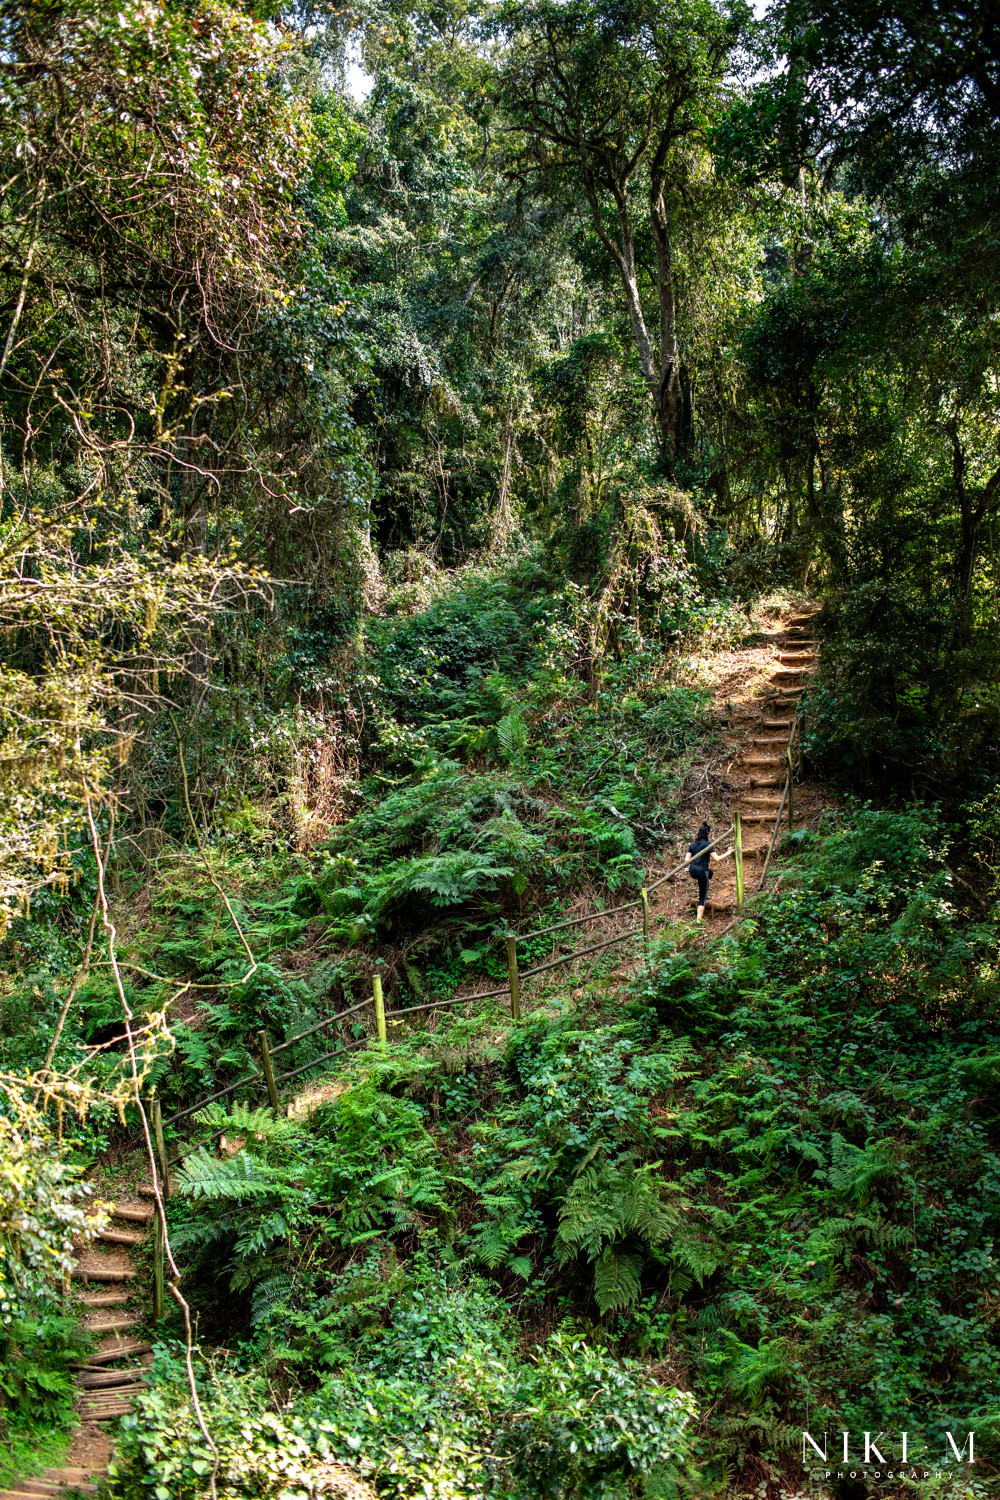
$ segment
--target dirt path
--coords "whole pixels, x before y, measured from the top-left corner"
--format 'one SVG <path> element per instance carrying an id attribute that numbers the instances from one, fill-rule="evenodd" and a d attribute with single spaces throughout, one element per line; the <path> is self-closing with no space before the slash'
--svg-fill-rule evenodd
<path id="1" fill-rule="evenodd" d="M 71 1493 L 93 1493 L 110 1460 L 114 1444 L 109 1427 L 130 1410 L 135 1394 L 143 1386 L 153 1346 L 141 1338 L 141 1317 L 130 1305 L 135 1299 L 137 1271 L 132 1252 L 144 1241 L 154 1212 L 147 1198 L 121 1199 L 113 1204 L 110 1220 L 93 1241 L 79 1251 L 72 1278 L 80 1288 L 74 1299 L 83 1324 L 97 1339 L 93 1352 L 77 1367 L 77 1410 L 81 1421 L 61 1466 L 48 1468 L 40 1475 L 20 1480 L 16 1486 L 0 1493 L 0 1500 L 38 1500 L 42 1497 Z"/>
<path id="2" fill-rule="evenodd" d="M 785 753 L 797 701 L 818 661 L 818 648 L 810 624 L 818 605 L 784 607 L 759 630 L 751 644 L 719 656 L 711 685 L 717 713 L 729 729 L 724 756 L 706 762 L 694 773 L 696 784 L 685 800 L 689 832 L 646 865 L 650 885 L 682 859 L 689 840 L 702 821 L 710 823 L 714 836 L 727 830 L 739 810 L 743 826 L 746 895 L 755 891 L 780 799 L 784 777 Z M 650 897 L 652 923 L 658 928 L 695 920 L 696 883 L 683 873 L 653 890 Z M 707 935 L 735 916 L 736 893 L 733 860 L 721 861 L 712 881 L 706 917 Z M 720 854 L 731 846 L 731 837 L 719 849 Z"/>
<path id="3" fill-rule="evenodd" d="M 776 608 L 748 644 L 714 658 L 711 685 L 717 715 L 729 730 L 723 748 L 692 770 L 681 805 L 687 809 L 686 830 L 646 862 L 651 934 L 695 922 L 697 887 L 684 871 L 658 886 L 656 882 L 681 861 L 700 822 L 708 821 L 716 834 L 726 832 L 738 810 L 743 827 L 745 896 L 750 897 L 758 888 L 784 785 L 787 748 L 797 703 L 818 663 L 818 646 L 811 623 L 819 605 L 807 604 Z M 591 918 L 584 925 L 570 928 L 556 939 L 553 957 L 634 932 L 642 917 L 634 902 L 618 901 L 605 912 L 595 909 L 592 895 L 582 896 L 566 913 L 566 919 Z M 731 927 L 736 915 L 735 864 L 731 858 L 721 862 L 713 879 L 704 928 L 706 941 Z M 525 980 L 522 996 L 527 1009 L 548 994 L 578 987 L 590 971 L 595 958 L 583 957 L 554 969 L 549 977 Z M 824 806 L 829 799 L 807 783 L 795 783 L 795 805 L 798 814 Z M 642 962 L 640 953 L 623 946 L 607 980 L 624 981 Z M 719 852 L 732 845 L 728 837 Z"/>
<path id="4" fill-rule="evenodd" d="M 746 895 L 753 892 L 760 880 L 781 803 L 787 770 L 787 758 L 798 702 L 818 664 L 818 643 L 812 634 L 812 609 L 796 614 L 771 634 L 770 643 L 774 662 L 758 720 L 743 749 L 732 765 L 732 777 L 736 794 L 729 810 L 732 818 L 739 812 L 743 833 Z M 730 859 L 721 864 L 713 879 L 708 917 L 728 917 L 736 913 L 735 861 Z"/>

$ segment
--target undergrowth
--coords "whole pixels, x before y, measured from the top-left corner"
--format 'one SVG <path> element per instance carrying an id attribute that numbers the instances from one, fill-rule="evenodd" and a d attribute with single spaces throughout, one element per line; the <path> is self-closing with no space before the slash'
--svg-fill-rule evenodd
<path id="1" fill-rule="evenodd" d="M 376 961 L 396 1007 L 451 995 L 464 983 L 495 980 L 505 972 L 499 934 L 522 919 L 555 920 L 583 888 L 604 902 L 634 896 L 648 852 L 675 838 L 679 798 L 692 763 L 710 753 L 720 731 L 707 691 L 682 675 L 669 648 L 682 641 L 707 651 L 740 637 L 748 622 L 738 610 L 705 601 L 680 554 L 642 628 L 623 616 L 607 655 L 596 664 L 583 655 L 592 601 L 527 555 L 497 569 L 470 569 L 411 613 L 405 607 L 369 623 L 364 672 L 356 673 L 363 708 L 359 776 L 343 793 L 350 814 L 309 849 L 295 849 L 268 819 L 283 790 L 261 785 L 255 802 L 219 803 L 206 828 L 204 859 L 192 846 L 182 807 L 163 821 L 176 837 L 158 843 L 155 859 L 124 856 L 112 872 L 127 996 L 137 1014 L 168 1011 L 172 1040 L 147 1075 L 169 1110 L 253 1070 L 260 1027 L 278 1044 L 367 993 Z M 48 892 L 4 943 L 10 960 L 0 1062 L 15 1069 L 39 1064 L 39 1040 L 56 1020 L 61 998 L 53 975 L 70 971 L 82 948 L 96 881 L 92 855 L 76 854 L 77 879 L 65 899 Z M 122 1068 L 120 1004 L 110 969 L 98 964 L 89 973 L 60 1039 L 55 1065 L 85 1064 L 91 1077 L 109 1080 Z M 101 1152 L 114 1134 L 114 1117 L 94 1111 L 86 1128 Z M 218 893 L 224 887 L 257 963 L 248 979 L 248 954 Z M 314 1043 L 285 1052 L 284 1067 L 303 1066 L 318 1051 Z M 307 685 L 320 667 L 302 659 L 297 669 Z M 527 961 L 551 950 L 545 942 L 524 947 Z"/>
<path id="2" fill-rule="evenodd" d="M 661 945 L 622 995 L 595 985 L 579 1004 L 552 1004 L 505 1033 L 483 1021 L 447 1020 L 436 1033 L 358 1056 L 340 1075 L 338 1092 L 302 1121 L 275 1120 L 267 1109 L 208 1113 L 240 1147 L 232 1157 L 190 1156 L 171 1212 L 196 1295 L 216 1308 L 213 1336 L 228 1341 L 227 1371 L 204 1396 L 221 1432 L 253 1430 L 244 1449 L 224 1447 L 231 1493 L 250 1496 L 307 1493 L 291 1464 L 329 1455 L 369 1473 L 380 1495 L 747 1495 L 798 1471 L 801 1431 L 908 1431 L 911 1456 L 934 1466 L 936 1496 L 977 1493 L 965 1465 L 946 1466 L 949 1432 L 960 1446 L 975 1428 L 978 1479 L 995 1472 L 1000 1274 L 993 1247 L 1000 1219 L 1000 1070 L 995 1041 L 998 976 L 993 917 L 970 902 L 945 865 L 947 835 L 930 812 L 857 810 L 838 830 L 797 837 L 781 888 L 760 900 L 737 934 L 699 952 Z M 126 1434 L 114 1493 L 130 1500 L 158 1481 L 177 1500 L 200 1494 L 180 1370 L 164 1349 L 155 1383 Z"/>

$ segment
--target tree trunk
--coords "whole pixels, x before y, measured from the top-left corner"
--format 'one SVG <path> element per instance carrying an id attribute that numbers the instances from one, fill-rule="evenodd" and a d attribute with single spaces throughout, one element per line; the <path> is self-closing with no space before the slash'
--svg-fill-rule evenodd
<path id="1" fill-rule="evenodd" d="M 651 173 L 650 194 L 650 220 L 656 254 L 656 269 L 658 312 L 658 381 L 654 394 L 659 419 L 661 460 L 669 473 L 683 452 L 683 396 L 677 326 L 677 313 L 673 271 L 673 257 L 664 192 L 665 183 L 661 174 L 655 171 Z"/>

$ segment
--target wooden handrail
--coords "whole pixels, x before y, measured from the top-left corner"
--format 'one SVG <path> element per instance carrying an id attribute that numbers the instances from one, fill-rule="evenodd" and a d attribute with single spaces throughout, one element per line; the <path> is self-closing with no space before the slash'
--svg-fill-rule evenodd
<path id="1" fill-rule="evenodd" d="M 798 713 L 797 708 L 793 714 L 792 724 L 786 748 L 786 758 L 788 763 L 782 795 L 757 890 L 762 890 L 766 879 L 771 859 L 780 828 L 782 815 L 785 805 L 790 793 L 792 774 L 791 751 L 798 725 Z"/>
<path id="2" fill-rule="evenodd" d="M 559 923 L 523 935 L 507 934 L 517 943 L 642 907 L 648 911 L 648 893 L 686 869 L 691 861 L 687 858 L 646 886 L 640 899 Z M 627 931 L 600 942 L 548 960 L 518 974 L 518 980 L 536 976 L 636 937 L 648 938 L 647 921 L 642 928 Z M 425 1002 L 386 1013 L 386 1021 L 391 1024 L 404 1016 L 511 995 L 513 990 L 510 984 L 497 989 Z M 267 1081 L 261 1071 L 242 1078 L 194 1104 L 167 1117 L 163 1123 L 171 1125 L 188 1118 L 211 1103 L 227 1097 L 240 1089 Z M 351 1015 L 367 1009 L 372 1002 L 365 1000 L 344 1009 L 268 1049 L 270 1059 L 297 1043 L 326 1029 Z M 366 1043 L 369 1038 L 363 1037 L 329 1051 L 294 1069 L 273 1077 L 273 1084 L 286 1082 L 332 1058 Z M 731 824 L 724 832 L 705 846 L 701 853 L 711 853 L 735 828 Z M 212 1140 L 225 1132 L 219 1131 L 206 1139 Z M 171 1162 L 172 1166 L 182 1158 L 176 1157 Z"/>

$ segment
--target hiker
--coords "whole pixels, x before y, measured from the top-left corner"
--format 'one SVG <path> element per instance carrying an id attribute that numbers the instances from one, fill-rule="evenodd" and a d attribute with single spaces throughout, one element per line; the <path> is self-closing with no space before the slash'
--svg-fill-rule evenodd
<path id="1" fill-rule="evenodd" d="M 689 847 L 685 860 L 691 877 L 698 882 L 697 922 L 703 922 L 709 882 L 714 877 L 711 865 L 712 854 L 710 846 L 710 825 L 703 821 Z"/>

